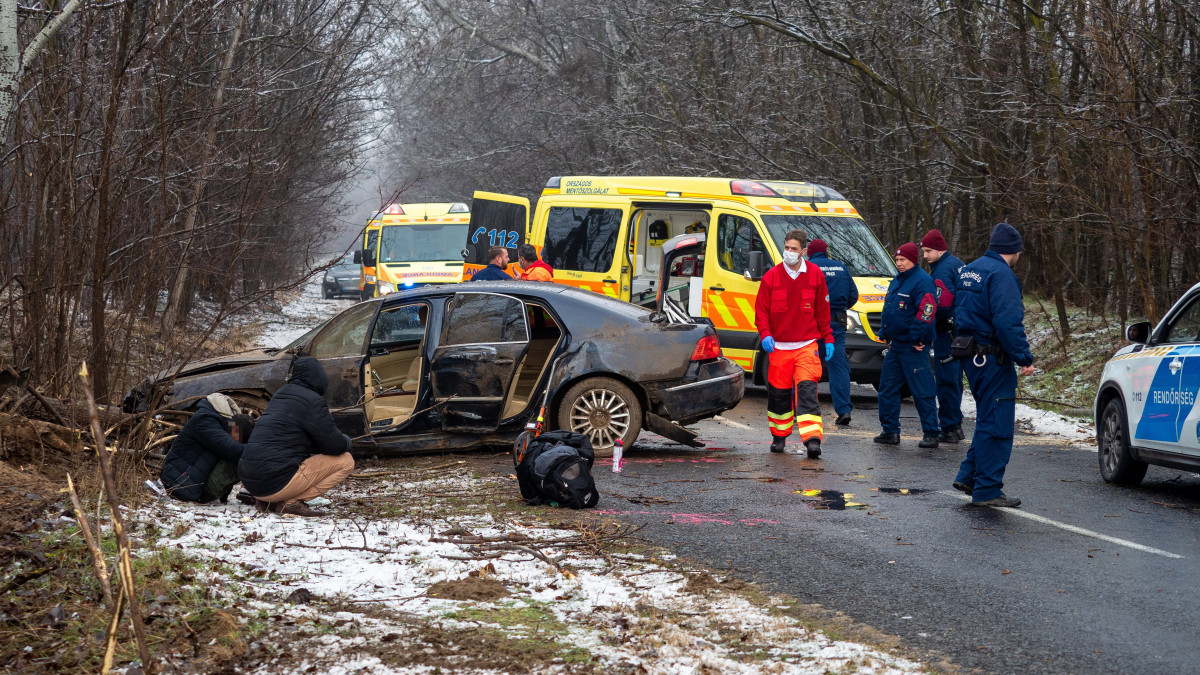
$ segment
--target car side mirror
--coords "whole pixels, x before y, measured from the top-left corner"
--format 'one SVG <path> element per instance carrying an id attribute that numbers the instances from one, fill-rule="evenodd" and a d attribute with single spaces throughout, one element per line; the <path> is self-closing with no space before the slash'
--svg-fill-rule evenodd
<path id="1" fill-rule="evenodd" d="M 1140 322 L 1128 326 L 1126 332 L 1126 337 L 1128 341 L 1138 344 L 1148 344 L 1152 325 L 1148 322 Z"/>
<path id="2" fill-rule="evenodd" d="M 353 263 L 358 264 L 362 263 L 362 250 L 354 250 L 352 257 Z"/>
<path id="3" fill-rule="evenodd" d="M 748 268 L 744 273 L 745 278 L 749 280 L 756 281 L 760 280 L 764 274 L 764 257 L 762 251 L 751 251 L 748 255 L 748 260 L 747 264 Z"/>
<path id="4" fill-rule="evenodd" d="M 359 263 L 367 266 L 374 266 L 376 263 L 374 249 L 366 248 L 358 252 L 359 253 L 358 260 Z"/>

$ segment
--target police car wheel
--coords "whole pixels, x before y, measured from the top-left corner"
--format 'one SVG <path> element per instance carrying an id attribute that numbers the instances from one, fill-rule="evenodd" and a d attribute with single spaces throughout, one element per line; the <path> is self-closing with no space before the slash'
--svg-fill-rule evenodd
<path id="1" fill-rule="evenodd" d="M 1102 476 L 1105 482 L 1126 486 L 1136 486 L 1144 479 L 1148 465 L 1133 458 L 1130 451 L 1127 419 L 1123 404 L 1119 398 L 1113 398 L 1105 407 L 1097 430 L 1099 462 Z"/>
<path id="2" fill-rule="evenodd" d="M 625 449 L 631 447 L 641 430 L 642 412 L 639 400 L 627 386 L 615 379 L 600 377 L 593 377 L 574 384 L 562 399 L 558 409 L 558 427 L 589 436 L 595 450 L 611 450 L 616 439 L 620 438 Z"/>

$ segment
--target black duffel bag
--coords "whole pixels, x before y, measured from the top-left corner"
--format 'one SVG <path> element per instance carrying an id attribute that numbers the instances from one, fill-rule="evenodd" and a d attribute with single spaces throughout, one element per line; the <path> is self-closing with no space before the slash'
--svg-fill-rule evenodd
<path id="1" fill-rule="evenodd" d="M 565 506 L 574 509 L 590 508 L 597 505 L 600 498 L 590 471 L 594 461 L 594 453 L 590 439 L 585 435 L 562 430 L 547 432 L 529 440 L 519 457 L 516 472 L 522 496 L 531 505 Z"/>

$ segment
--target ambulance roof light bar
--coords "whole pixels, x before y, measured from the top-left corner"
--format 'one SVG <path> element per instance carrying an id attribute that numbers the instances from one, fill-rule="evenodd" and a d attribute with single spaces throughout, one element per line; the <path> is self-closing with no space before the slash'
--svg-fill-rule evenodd
<path id="1" fill-rule="evenodd" d="M 405 211 L 403 209 L 401 204 L 397 203 L 393 203 L 386 207 L 383 213 L 389 215 L 405 215 Z"/>
<path id="2" fill-rule="evenodd" d="M 469 209 L 466 203 L 456 202 L 451 204 L 449 208 L 448 213 L 469 213 Z"/>
<path id="3" fill-rule="evenodd" d="M 780 196 L 776 191 L 768 187 L 757 181 L 745 180 L 733 180 L 731 183 L 731 194 L 740 195 L 762 197 L 772 197 L 779 198 Z"/>

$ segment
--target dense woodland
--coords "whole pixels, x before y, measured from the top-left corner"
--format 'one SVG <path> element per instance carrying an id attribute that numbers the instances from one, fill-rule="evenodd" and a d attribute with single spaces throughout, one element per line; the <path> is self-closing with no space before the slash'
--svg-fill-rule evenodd
<path id="1" fill-rule="evenodd" d="M 993 223 L 1006 219 L 1025 232 L 1028 252 L 1018 268 L 1028 294 L 1128 317 L 1159 317 L 1181 290 L 1200 280 L 1200 11 L 1188 0 L 1012 2 L 672 2 L 668 0 L 287 0 L 273 3 L 167 0 L 94 0 L 80 4 L 20 75 L 0 157 L 0 360 L 28 369 L 51 390 L 63 384 L 83 357 L 92 362 L 101 393 L 116 393 L 144 374 L 128 367 L 138 336 L 185 354 L 191 343 L 177 330 L 197 297 L 232 311 L 271 288 L 292 283 L 315 258 L 372 139 L 381 137 L 392 179 L 383 191 L 405 187 L 404 200 L 465 200 L 475 188 L 535 196 L 549 176 L 565 174 L 717 175 L 817 181 L 846 193 L 889 247 L 939 227 L 961 258 L 981 254 Z M 68 2 L 0 2 L 14 9 L 19 45 L 32 45 Z M 0 11 L 0 62 L 5 55 L 4 14 Z"/>

